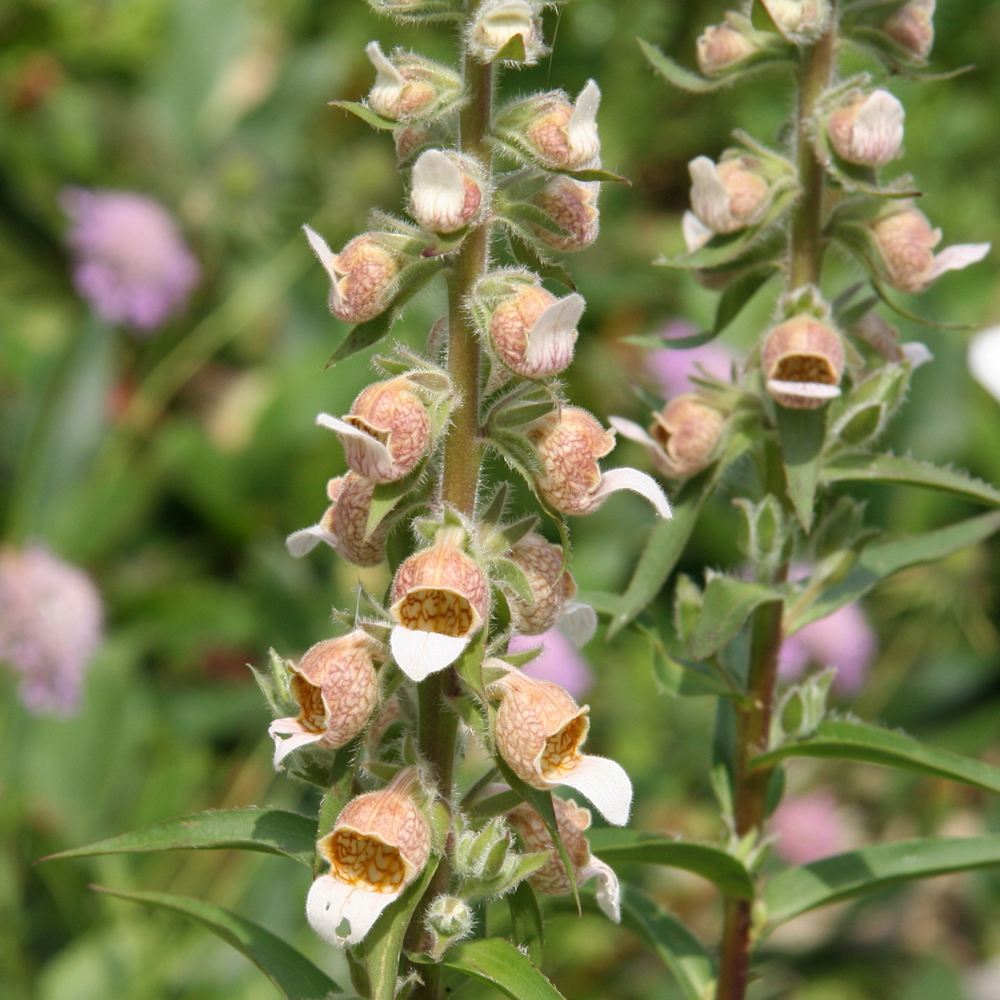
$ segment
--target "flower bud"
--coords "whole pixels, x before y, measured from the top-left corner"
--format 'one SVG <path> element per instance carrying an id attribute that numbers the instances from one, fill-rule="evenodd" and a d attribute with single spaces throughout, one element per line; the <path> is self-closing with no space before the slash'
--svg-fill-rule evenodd
<path id="1" fill-rule="evenodd" d="M 564 252 L 572 252 L 581 250 L 593 243 L 597 236 L 599 225 L 599 213 L 597 204 L 600 182 L 580 182 L 566 176 L 555 176 L 531 198 L 532 203 L 546 213 L 558 227 L 565 231 L 563 236 L 538 226 L 531 227 L 534 234 L 545 246 Z"/>
<path id="2" fill-rule="evenodd" d="M 763 4 L 774 23 L 785 36 L 798 44 L 816 41 L 825 31 L 830 19 L 830 0 L 762 0 Z"/>
<path id="3" fill-rule="evenodd" d="M 530 112 L 528 119 L 519 130 L 525 144 L 533 156 L 542 166 L 555 170 L 578 170 L 593 162 L 599 156 L 600 146 L 596 123 L 596 117 L 601 95 L 595 82 L 589 79 L 574 105 L 569 104 L 565 94 L 557 92 L 530 99 L 512 107 L 504 118 L 517 119 Z M 499 126 L 503 127 L 502 117 Z"/>
<path id="4" fill-rule="evenodd" d="M 795 409 L 818 409 L 830 399 L 840 395 L 839 387 L 845 363 L 843 343 L 837 331 L 817 318 L 807 315 L 797 315 L 773 328 L 766 336 L 762 351 L 762 365 L 768 390 L 777 402 L 783 406 Z"/>
<path id="5" fill-rule="evenodd" d="M 936 0 L 911 0 L 883 22 L 882 29 L 904 49 L 921 61 L 925 61 L 933 48 L 934 38 L 933 16 L 935 12 Z"/>
<path id="6" fill-rule="evenodd" d="M 727 14 L 727 19 L 720 25 L 707 27 L 697 41 L 697 59 L 700 70 L 705 76 L 714 77 L 736 66 L 749 57 L 759 51 L 759 47 L 733 24 Z"/>
<path id="7" fill-rule="evenodd" d="M 317 416 L 317 423 L 337 432 L 343 444 L 347 463 L 358 475 L 377 483 L 391 482 L 402 478 L 414 470 L 427 452 L 431 437 L 430 419 L 425 406 L 405 375 L 367 386 L 356 398 L 349 413 L 341 420 L 324 413 Z"/>
<path id="8" fill-rule="evenodd" d="M 581 754 L 580 749 L 589 731 L 589 706 L 579 707 L 570 694 L 557 684 L 532 678 L 516 669 L 510 669 L 490 688 L 490 693 L 502 699 L 496 715 L 494 734 L 498 751 L 517 776 L 533 787 L 547 790 L 563 785 L 574 788 L 588 798 L 612 824 L 622 826 L 627 823 L 632 797 L 632 784 L 622 766 L 606 758 Z"/>
<path id="9" fill-rule="evenodd" d="M 378 700 L 378 684 L 372 656 L 372 640 L 360 629 L 347 635 L 317 643 L 303 655 L 291 678 L 290 691 L 300 708 L 299 717 L 276 719 L 267 730 L 275 742 L 274 767 L 280 770 L 282 760 L 295 749 L 310 744 L 335 749 L 347 744 L 365 728 Z"/>
<path id="10" fill-rule="evenodd" d="M 400 268 L 400 261 L 378 238 L 377 233 L 364 233 L 351 240 L 338 255 L 333 254 L 325 241 L 308 226 L 303 226 L 311 247 L 330 277 L 331 285 L 328 302 L 331 313 L 337 318 L 347 323 L 360 323 L 375 318 L 387 308 Z"/>
<path id="11" fill-rule="evenodd" d="M 942 274 L 951 270 L 960 270 L 982 259 L 990 249 L 990 244 L 954 244 L 935 256 L 933 251 L 942 237 L 941 229 L 933 229 L 922 212 L 908 203 L 891 210 L 871 223 L 871 231 L 889 283 L 896 289 L 906 292 L 919 292 L 925 290 Z"/>
<path id="12" fill-rule="evenodd" d="M 457 96 L 463 86 L 459 75 L 449 68 L 412 53 L 396 50 L 390 59 L 385 56 L 376 40 L 367 46 L 365 51 L 377 72 L 376 80 L 368 96 L 368 104 L 379 115 L 392 121 L 402 121 L 430 114 Z"/>
<path id="13" fill-rule="evenodd" d="M 314 930 L 328 942 L 338 947 L 357 944 L 365 936 L 379 916 L 424 869 L 430 854 L 430 823 L 416 800 L 422 793 L 418 772 L 410 766 L 400 771 L 385 789 L 354 797 L 342 810 L 331 833 L 317 841 L 317 851 L 330 865 L 330 872 L 314 880 L 307 899 L 307 917 Z M 345 920 L 350 928 L 346 934 L 340 933 Z"/>
<path id="14" fill-rule="evenodd" d="M 520 568 L 528 582 L 534 601 L 529 604 L 512 592 L 506 595 L 516 634 L 532 636 L 541 634 L 553 627 L 560 618 L 564 609 L 577 593 L 577 586 L 571 574 L 563 569 L 563 551 L 561 546 L 552 544 L 538 534 L 531 531 L 516 543 L 506 556 Z"/>
<path id="15" fill-rule="evenodd" d="M 603 912 L 615 922 L 620 922 L 620 886 L 616 875 L 610 867 L 592 855 L 584 831 L 590 827 L 591 813 L 574 802 L 553 795 L 552 799 L 559 835 L 573 868 L 577 884 L 595 876 L 598 882 L 597 900 Z M 572 883 L 550 834 L 538 812 L 523 802 L 507 814 L 508 819 L 519 835 L 526 851 L 533 853 L 549 850 L 550 855 L 546 863 L 527 879 L 534 890 L 544 895 L 566 895 L 572 891 Z"/>
<path id="16" fill-rule="evenodd" d="M 614 448 L 614 435 L 604 430 L 596 419 L 586 411 L 576 407 L 564 407 L 543 417 L 532 426 L 528 436 L 535 448 L 543 468 L 543 473 L 537 483 L 542 498 L 557 511 L 573 515 L 586 515 L 599 508 L 610 493 L 622 489 L 633 490 L 650 501 L 661 517 L 671 517 L 669 505 L 661 490 L 650 477 L 634 469 L 620 468 L 602 474 L 596 460 L 606 455 Z"/>
<path id="17" fill-rule="evenodd" d="M 690 197 L 694 213 L 701 222 L 715 233 L 727 234 L 746 228 L 760 221 L 771 202 L 770 186 L 758 170 L 760 163 L 755 157 L 736 155 L 724 159 L 717 165 L 704 155 L 697 157 L 689 163 L 689 171 L 692 182 Z"/>
<path id="18" fill-rule="evenodd" d="M 462 652 L 472 636 L 479 630 L 489 615 L 489 584 L 478 564 L 460 548 L 460 529 L 443 529 L 435 544 L 410 556 L 400 566 L 392 584 L 390 614 L 399 623 L 392 631 L 390 645 L 397 664 L 412 680 L 423 680 L 426 676 L 451 664 Z"/>
<path id="19" fill-rule="evenodd" d="M 458 897 L 443 895 L 435 898 L 426 910 L 425 922 L 428 928 L 436 934 L 452 941 L 467 935 L 472 931 L 475 921 L 472 909 L 465 901 Z"/>
<path id="20" fill-rule="evenodd" d="M 547 51 L 544 42 L 541 20 L 542 3 L 531 0 L 484 0 L 467 30 L 468 51 L 482 63 L 491 63 L 507 45 L 519 34 L 523 42 L 526 64 L 534 64 Z"/>
<path id="21" fill-rule="evenodd" d="M 900 101 L 887 91 L 880 89 L 866 95 L 858 95 L 831 113 L 827 123 L 827 130 L 833 147 L 841 158 L 853 164 L 878 168 L 899 156 L 903 140 L 905 111 Z"/>
<path id="22" fill-rule="evenodd" d="M 456 154 L 435 150 L 427 150 L 419 156 L 412 171 L 409 211 L 420 226 L 428 232 L 445 234 L 455 232 L 469 223 L 479 210 L 482 200 L 482 188 L 471 174 L 473 169 L 469 160 Z"/>
<path id="23" fill-rule="evenodd" d="M 417 123 L 393 130 L 393 137 L 395 145 L 397 158 L 397 164 L 401 165 L 411 158 L 416 152 L 426 145 L 430 145 L 435 134 L 433 127 L 421 123 Z"/>
<path id="24" fill-rule="evenodd" d="M 493 310 L 489 328 L 492 347 L 502 362 L 515 373 L 533 379 L 545 378 L 559 373 L 570 364 L 578 335 L 577 324 L 585 307 L 584 299 L 576 292 L 559 300 L 538 284 L 520 284 L 514 293 Z"/>

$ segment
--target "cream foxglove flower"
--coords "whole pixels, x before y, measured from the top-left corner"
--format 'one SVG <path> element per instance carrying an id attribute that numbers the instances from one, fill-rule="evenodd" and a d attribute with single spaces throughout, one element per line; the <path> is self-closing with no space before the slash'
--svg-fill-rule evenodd
<path id="1" fill-rule="evenodd" d="M 453 70 L 423 57 L 397 49 L 389 59 L 383 52 L 376 40 L 367 45 L 365 51 L 377 72 L 375 82 L 368 96 L 368 104 L 376 113 L 389 120 L 403 122 L 413 118 L 429 114 L 457 95 L 461 89 L 461 79 Z"/>
<path id="2" fill-rule="evenodd" d="M 402 671 L 413 680 L 419 681 L 454 662 L 487 619 L 489 612 L 489 585 L 485 575 L 476 562 L 460 548 L 462 531 L 456 528 L 446 528 L 441 531 L 435 544 L 410 556 L 400 566 L 392 584 L 390 613 L 398 624 L 391 630 L 390 645 L 394 659 Z"/>
<path id="3" fill-rule="evenodd" d="M 290 690 L 300 708 L 299 716 L 279 719 L 271 723 L 268 731 L 275 743 L 274 766 L 281 771 L 283 758 L 304 745 L 314 745 L 335 749 L 347 744 L 365 728 L 378 701 L 378 685 L 372 653 L 372 639 L 360 629 L 347 635 L 315 644 L 303 656 L 291 677 Z"/>
<path id="4" fill-rule="evenodd" d="M 759 50 L 757 45 L 734 25 L 727 14 L 727 19 L 720 25 L 706 27 L 696 43 L 697 59 L 700 70 L 706 76 L 715 76 L 735 66 Z"/>
<path id="5" fill-rule="evenodd" d="M 574 252 L 586 248 L 597 238 L 599 227 L 599 212 L 597 206 L 600 182 L 581 182 L 564 175 L 557 175 L 547 182 L 531 199 L 532 203 L 546 213 L 557 226 L 565 232 L 560 234 L 536 225 L 530 226 L 536 238 L 546 246 L 561 252 Z"/>
<path id="6" fill-rule="evenodd" d="M 410 767 L 400 771 L 386 788 L 353 798 L 342 810 L 331 833 L 317 842 L 317 851 L 330 865 L 330 872 L 315 879 L 308 895 L 306 909 L 308 922 L 320 936 L 335 946 L 354 945 L 362 940 L 380 915 L 425 868 L 430 855 L 430 824 L 416 800 L 423 793 L 416 768 Z"/>
<path id="7" fill-rule="evenodd" d="M 613 760 L 580 753 L 589 731 L 589 706 L 580 707 L 568 692 L 555 683 L 536 680 L 515 669 L 509 669 L 489 690 L 501 700 L 496 716 L 494 734 L 498 751 L 517 776 L 533 787 L 548 790 L 564 785 L 580 792 L 594 804 L 609 822 L 622 827 L 627 823 L 632 800 L 632 785 L 624 769 Z M 491 666 L 504 666 L 503 661 L 493 660 Z"/>
<path id="8" fill-rule="evenodd" d="M 533 64 L 547 51 L 544 44 L 541 21 L 542 4 L 533 0 L 484 0 L 467 30 L 467 39 L 469 50 L 482 63 L 490 63 L 519 34 L 524 46 L 526 64 Z"/>
<path id="9" fill-rule="evenodd" d="M 428 232 L 446 234 L 456 232 L 470 222 L 479 210 L 482 200 L 482 187 L 472 175 L 473 171 L 467 159 L 455 154 L 433 149 L 424 152 L 419 156 L 412 170 L 409 209 L 415 220 Z"/>
<path id="10" fill-rule="evenodd" d="M 596 901 L 604 913 L 614 922 L 620 922 L 620 885 L 616 873 L 605 863 L 592 855 L 584 831 L 590 827 L 591 817 L 589 810 L 579 807 L 575 802 L 552 796 L 558 831 L 573 868 L 577 884 L 582 883 L 593 877 L 597 879 Z M 572 883 L 551 837 L 540 815 L 529 805 L 522 803 L 507 814 L 507 818 L 519 835 L 526 851 L 531 853 L 549 850 L 549 860 L 527 879 L 534 890 L 544 895 L 564 895 L 572 892 Z"/>
<path id="11" fill-rule="evenodd" d="M 778 403 L 786 407 L 796 409 L 816 409 L 842 393 L 839 387 L 845 363 L 843 343 L 837 331 L 827 324 L 811 316 L 797 315 L 774 327 L 766 336 L 762 350 L 762 366 L 768 390 Z"/>
<path id="12" fill-rule="evenodd" d="M 605 431 L 593 416 L 581 408 L 566 406 L 540 419 L 529 432 L 528 436 L 535 448 L 544 470 L 537 482 L 539 491 L 545 501 L 560 512 L 573 515 L 586 515 L 599 508 L 611 493 L 620 490 L 629 490 L 640 494 L 650 502 L 661 518 L 671 518 L 670 506 L 660 487 L 646 474 L 632 468 L 617 468 L 602 474 L 596 460 L 610 453 L 614 446 L 614 434 Z"/>
<path id="13" fill-rule="evenodd" d="M 754 168 L 756 161 L 749 156 L 735 156 L 724 159 L 717 165 L 708 157 L 700 156 L 689 162 L 689 172 L 692 182 L 690 194 L 692 209 L 699 222 L 714 233 L 725 234 L 736 232 L 760 221 L 772 200 L 769 184 Z M 694 227 L 688 222 L 688 229 L 694 234 Z"/>
<path id="14" fill-rule="evenodd" d="M 911 0 L 886 20 L 882 26 L 883 30 L 904 49 L 921 61 L 925 61 L 932 50 L 935 36 L 933 20 L 937 0 Z"/>
<path id="15" fill-rule="evenodd" d="M 905 110 L 901 102 L 886 90 L 878 89 L 869 94 L 857 96 L 847 104 L 834 110 L 827 121 L 827 129 L 832 145 L 840 157 L 851 163 L 875 168 L 883 166 L 900 154 L 904 135 Z"/>
<path id="16" fill-rule="evenodd" d="M 595 162 L 599 156 L 600 148 L 596 119 L 601 97 L 600 91 L 594 80 L 588 80 L 574 104 L 569 104 L 565 94 L 558 92 L 547 99 L 537 98 L 538 112 L 524 128 L 524 140 L 540 164 L 555 170 L 579 170 Z"/>

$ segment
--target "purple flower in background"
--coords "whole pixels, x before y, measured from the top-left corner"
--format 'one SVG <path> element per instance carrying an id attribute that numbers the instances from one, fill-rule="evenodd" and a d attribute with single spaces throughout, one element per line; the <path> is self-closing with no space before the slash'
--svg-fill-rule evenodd
<path id="1" fill-rule="evenodd" d="M 821 790 L 797 796 L 789 796 L 777 807 L 771 819 L 772 829 L 776 835 L 775 851 L 785 861 L 794 865 L 803 865 L 847 850 L 851 847 L 849 832 L 834 797 L 829 791 Z"/>
<path id="2" fill-rule="evenodd" d="M 91 191 L 76 187 L 63 188 L 60 198 L 61 206 L 73 223 L 67 234 L 67 241 L 75 261 L 73 276 L 77 290 L 107 322 L 125 324 L 139 332 L 148 334 L 164 323 L 169 316 L 182 308 L 200 276 L 200 266 L 181 238 L 175 221 L 159 203 L 143 195 L 131 192 Z"/>
<path id="3" fill-rule="evenodd" d="M 709 374 L 723 381 L 730 381 L 733 362 L 736 356 L 730 349 L 716 341 L 712 341 L 699 347 L 685 350 L 678 350 L 667 348 L 651 351 L 647 358 L 647 368 L 659 383 L 667 399 L 694 390 L 690 377 L 699 377 L 701 367 Z M 696 330 L 682 321 L 674 321 L 662 332 L 665 338 L 680 338 L 692 335 Z"/>
<path id="4" fill-rule="evenodd" d="M 877 639 L 860 606 L 854 603 L 844 606 L 826 617 L 809 624 L 784 641 L 779 658 L 779 675 L 785 679 L 794 679 L 801 675 L 808 664 L 814 663 L 823 667 L 832 666 L 838 669 L 834 687 L 844 693 L 855 693 L 863 686 L 869 667 L 877 652 Z"/>
<path id="5" fill-rule="evenodd" d="M 41 547 L 33 546 L 21 550 L 7 549 L 0 551 L 0 661 L 6 661 L 22 674 L 21 698 L 31 712 L 69 715 L 77 709 L 86 669 L 101 639 L 103 615 L 101 599 L 95 584 L 85 572 L 60 560 Z"/>
<path id="6" fill-rule="evenodd" d="M 574 644 L 555 627 L 543 633 L 531 636 L 514 636 L 509 642 L 508 653 L 519 653 L 542 646 L 543 651 L 523 667 L 523 673 L 536 679 L 554 682 L 562 686 L 576 699 L 582 697 L 592 686 L 594 679 L 591 669 Z"/>

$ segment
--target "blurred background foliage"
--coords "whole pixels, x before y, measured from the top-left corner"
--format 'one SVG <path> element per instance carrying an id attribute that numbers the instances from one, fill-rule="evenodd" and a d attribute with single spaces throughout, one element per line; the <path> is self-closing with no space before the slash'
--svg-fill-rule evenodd
<path id="1" fill-rule="evenodd" d="M 324 481 L 344 470 L 337 439 L 312 424 L 318 410 L 342 413 L 371 375 L 364 354 L 325 372 L 323 365 L 345 331 L 325 310 L 326 282 L 298 229 L 307 220 L 336 247 L 364 228 L 368 207 L 399 210 L 403 193 L 390 139 L 325 102 L 363 97 L 373 76 L 362 49 L 372 37 L 448 60 L 448 29 L 399 27 L 375 17 L 361 0 L 4 0 L 0 10 L 0 458 L 4 542 L 40 541 L 96 578 L 106 606 L 106 632 L 75 718 L 32 716 L 20 705 L 13 673 L 0 673 L 0 979 L 4 1000 L 266 999 L 274 990 L 244 959 L 201 930 L 88 892 L 87 883 L 186 893 L 235 909 L 291 940 L 336 975 L 341 958 L 312 936 L 302 917 L 308 875 L 280 858 L 224 853 L 104 858 L 31 866 L 37 857 L 172 815 L 251 803 L 304 807 L 307 793 L 273 778 L 264 708 L 244 664 L 263 662 L 269 645 L 291 657 L 330 633 L 330 607 L 353 608 L 357 573 L 326 550 L 293 562 L 282 538 L 322 514 Z M 511 96 L 558 84 L 573 93 L 591 76 L 605 92 L 600 121 L 606 165 L 634 182 L 604 188 L 601 240 L 568 264 L 588 302 L 570 394 L 597 413 L 646 419 L 630 384 L 656 385 L 643 353 L 620 338 L 659 330 L 674 319 L 708 323 L 715 298 L 687 276 L 650 267 L 657 253 L 680 251 L 689 158 L 720 153 L 736 125 L 770 142 L 791 108 L 787 78 L 698 97 L 671 90 L 644 65 L 633 38 L 638 33 L 691 66 L 696 35 L 725 12 L 720 0 L 578 0 L 546 16 L 555 55 L 503 82 Z M 757 995 L 808 1000 L 996 1000 L 1000 995 L 1000 873 L 941 879 L 798 920 L 769 945 Z M 997 542 L 893 578 L 865 605 L 881 650 L 852 709 L 940 744 L 1000 763 L 1000 662 Z M 907 106 L 906 168 L 929 193 L 920 205 L 951 243 L 1000 239 L 1000 6 L 993 0 L 939 0 L 934 67 L 977 66 L 945 84 L 889 83 Z M 629 634 L 608 645 L 598 636 L 585 651 L 595 670 L 593 743 L 625 765 L 636 782 L 635 827 L 709 838 L 720 834 L 707 781 L 711 720 L 707 700 L 673 701 L 657 691 L 645 642 Z M 173 211 L 204 272 L 186 311 L 145 341 L 95 319 L 73 291 L 58 194 L 66 185 L 145 192 Z M 849 847 L 905 835 L 1000 831 L 1000 807 L 984 793 L 853 765 L 812 763 L 790 769 L 792 790 L 831 787 Z M 1000 407 L 965 371 L 966 334 L 925 330 L 902 321 L 903 339 L 925 339 L 936 359 L 918 371 L 893 447 L 1000 482 Z M 676 997 L 665 970 L 627 934 L 598 919 L 556 916 L 549 925 L 548 973 L 573 1000 Z M 641 500 L 621 495 L 575 527 L 574 571 L 583 589 L 620 589 L 653 521 Z M 997 251 L 983 264 L 941 280 L 917 305 L 926 315 L 985 325 L 1000 322 Z M 871 488 L 868 520 L 903 533 L 971 514 L 960 501 L 915 490 Z M 709 941 L 719 929 L 719 905 L 707 884 L 659 869 L 635 875 Z M 722 496 L 709 507 L 681 569 L 694 575 L 735 560 L 731 504 Z M 424 294 L 393 333 L 417 347 L 443 308 L 440 291 Z M 765 295 L 724 338 L 744 350 L 772 308 Z M 620 461 L 644 465 L 642 452 L 623 442 Z"/>

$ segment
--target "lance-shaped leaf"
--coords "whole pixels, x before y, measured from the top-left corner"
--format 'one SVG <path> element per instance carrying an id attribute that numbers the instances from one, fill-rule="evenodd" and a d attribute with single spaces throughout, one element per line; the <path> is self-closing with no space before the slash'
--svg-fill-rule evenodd
<path id="1" fill-rule="evenodd" d="M 792 409 L 776 404 L 776 417 L 788 491 L 798 519 L 807 534 L 811 528 L 815 507 L 815 494 L 820 472 L 822 450 L 825 437 L 828 406 L 823 406 L 817 409 Z"/>
<path id="2" fill-rule="evenodd" d="M 786 624 L 785 633 L 790 635 L 810 622 L 827 616 L 839 608 L 856 600 L 882 580 L 906 567 L 939 559 L 984 540 L 1000 529 L 1000 511 L 993 511 L 923 534 L 873 543 L 863 549 L 847 575 L 843 580 L 823 590 L 814 603 L 794 613 Z"/>
<path id="3" fill-rule="evenodd" d="M 751 770 L 769 768 L 782 760 L 792 757 L 833 758 L 852 760 L 901 769 L 966 784 L 1000 794 L 1000 770 L 985 763 L 945 750 L 929 747 L 903 734 L 868 724 L 849 720 L 829 720 L 822 723 L 813 735 L 803 741 L 791 743 L 751 759 Z"/>
<path id="4" fill-rule="evenodd" d="M 425 470 L 426 460 L 419 463 L 410 473 L 400 479 L 384 483 L 378 483 L 374 486 L 365 531 L 365 541 L 371 536 L 386 517 L 391 514 L 403 497 L 414 490 Z"/>
<path id="5" fill-rule="evenodd" d="M 316 819 L 299 814 L 275 809 L 250 808 L 206 812 L 158 822 L 139 829 L 81 847 L 54 854 L 40 860 L 48 860 L 122 853 L 141 853 L 171 850 L 235 849 L 283 855 L 307 865 L 312 863 L 317 832 Z"/>
<path id="6" fill-rule="evenodd" d="M 735 637 L 753 611 L 763 603 L 783 600 L 785 593 L 783 589 L 765 584 L 745 581 L 717 574 L 710 580 L 705 588 L 702 605 L 690 644 L 691 655 L 698 659 L 704 659 L 720 649 Z"/>
<path id="7" fill-rule="evenodd" d="M 349 101 L 333 101 L 328 104 L 337 107 L 356 116 L 375 128 L 382 130 L 394 130 L 400 127 L 400 123 L 383 118 L 366 105 L 361 103 Z"/>
<path id="8" fill-rule="evenodd" d="M 323 1000 L 331 994 L 341 992 L 341 987 L 300 953 L 270 931 L 225 909 L 194 899 L 161 893 L 121 891 L 95 885 L 91 887 L 108 895 L 137 902 L 181 915 L 207 928 L 251 960 L 264 973 L 287 1000 Z"/>
<path id="9" fill-rule="evenodd" d="M 520 950 L 526 949 L 529 959 L 537 965 L 541 964 L 544 942 L 544 930 L 542 916 L 535 893 L 527 881 L 522 881 L 506 896 L 512 922 L 513 941 Z"/>
<path id="10" fill-rule="evenodd" d="M 512 1000 L 566 1000 L 563 996 L 532 962 L 530 958 L 509 942 L 501 938 L 490 938 L 463 942 L 448 949 L 441 960 L 441 964 L 490 985 Z M 422 961 L 424 956 L 413 956 L 415 960 Z"/>
<path id="11" fill-rule="evenodd" d="M 839 456 L 824 464 L 819 478 L 825 483 L 861 481 L 893 483 L 928 487 L 993 506 L 1000 506 L 1000 490 L 989 484 L 956 470 L 940 467 L 907 457 L 899 457 L 891 455 L 847 454 Z"/>
<path id="12" fill-rule="evenodd" d="M 1000 834 L 967 838 L 926 838 L 878 845 L 838 855 L 780 873 L 769 880 L 764 893 L 768 931 L 810 910 L 873 892 L 899 883 L 970 870 L 1000 866 Z"/>
<path id="13" fill-rule="evenodd" d="M 670 839 L 655 835 L 624 829 L 598 828 L 587 832 L 592 852 L 605 861 L 613 865 L 640 863 L 678 868 L 695 873 L 710 881 L 728 898 L 752 899 L 755 893 L 753 880 L 745 867 L 737 858 L 720 848 L 709 845 Z"/>

